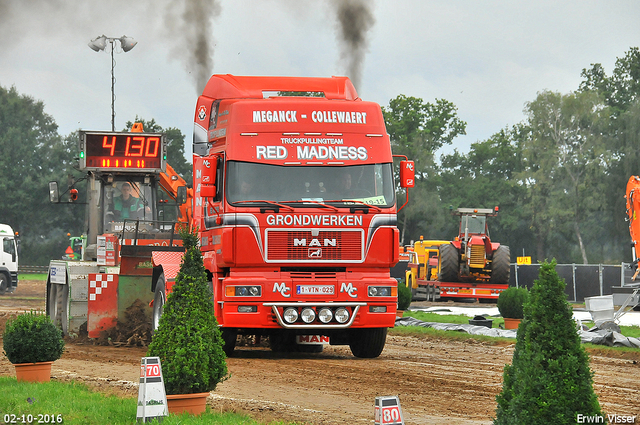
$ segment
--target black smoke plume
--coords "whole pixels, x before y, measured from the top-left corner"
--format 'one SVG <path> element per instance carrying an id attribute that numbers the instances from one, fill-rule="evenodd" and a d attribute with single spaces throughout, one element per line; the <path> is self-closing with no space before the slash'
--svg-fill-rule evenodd
<path id="1" fill-rule="evenodd" d="M 337 36 L 340 49 L 340 59 L 346 66 L 346 73 L 352 81 L 357 90 L 361 82 L 364 58 L 368 45 L 368 34 L 375 23 L 375 19 L 372 12 L 372 2 L 369 0 L 333 0 L 337 20 L 338 32 Z"/>
<path id="2" fill-rule="evenodd" d="M 169 30 L 168 34 L 174 45 L 171 53 L 184 62 L 188 72 L 193 76 L 197 92 L 201 93 L 213 71 L 213 50 L 214 45 L 213 36 L 213 19 L 220 15 L 221 9 L 218 1 L 212 0 L 189 0 L 172 2 L 167 8 L 167 12 L 165 16 L 165 22 Z"/>

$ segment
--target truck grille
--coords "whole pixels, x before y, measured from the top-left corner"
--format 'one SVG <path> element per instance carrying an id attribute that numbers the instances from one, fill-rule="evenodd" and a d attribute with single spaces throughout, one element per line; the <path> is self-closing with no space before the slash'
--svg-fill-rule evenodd
<path id="1" fill-rule="evenodd" d="M 350 231 L 316 231 L 314 236 L 311 230 L 283 231 L 276 230 L 266 230 L 266 245 L 267 261 L 292 261 L 303 262 L 316 261 L 320 262 L 339 261 L 361 261 L 363 256 L 362 248 L 363 240 L 363 234 L 362 230 Z"/>
<path id="2" fill-rule="evenodd" d="M 471 245 L 471 252 L 469 260 L 469 267 L 476 268 L 485 268 L 485 249 L 484 245 Z"/>

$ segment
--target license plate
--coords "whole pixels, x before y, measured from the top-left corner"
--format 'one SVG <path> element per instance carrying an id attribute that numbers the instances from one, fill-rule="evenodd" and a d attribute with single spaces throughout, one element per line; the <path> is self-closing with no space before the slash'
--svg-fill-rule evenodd
<path id="1" fill-rule="evenodd" d="M 460 294 L 471 294 L 474 292 L 470 289 L 459 289 L 458 292 Z"/>
<path id="2" fill-rule="evenodd" d="M 335 292 L 335 285 L 297 285 L 297 295 L 333 295 Z"/>

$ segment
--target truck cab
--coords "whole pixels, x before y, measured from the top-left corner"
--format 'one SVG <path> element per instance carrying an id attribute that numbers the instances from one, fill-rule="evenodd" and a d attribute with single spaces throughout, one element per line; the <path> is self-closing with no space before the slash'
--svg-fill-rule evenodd
<path id="1" fill-rule="evenodd" d="M 4 224 L 0 224 L 0 240 L 1 244 L 0 259 L 0 295 L 9 292 L 15 291 L 18 281 L 18 255 L 19 245 L 17 237 L 14 233 L 13 229 L 8 225 Z"/>

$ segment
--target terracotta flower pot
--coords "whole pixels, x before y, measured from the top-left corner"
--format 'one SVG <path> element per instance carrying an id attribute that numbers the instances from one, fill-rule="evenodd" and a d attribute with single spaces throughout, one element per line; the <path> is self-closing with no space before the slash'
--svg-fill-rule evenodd
<path id="1" fill-rule="evenodd" d="M 404 314 L 404 310 L 397 310 L 396 313 L 396 317 L 398 318 L 402 318 Z"/>
<path id="2" fill-rule="evenodd" d="M 205 412 L 206 406 L 206 400 L 211 393 L 208 392 L 204 393 L 185 394 L 171 395 L 167 395 L 167 405 L 169 413 L 178 414 L 185 412 L 194 415 L 199 415 Z"/>
<path id="3" fill-rule="evenodd" d="M 53 361 L 48 362 L 26 363 L 14 364 L 16 372 L 17 381 L 21 382 L 49 382 L 51 375 L 51 369 Z"/>
<path id="4" fill-rule="evenodd" d="M 518 329 L 521 319 L 505 318 L 504 319 L 504 328 L 507 329 Z"/>

